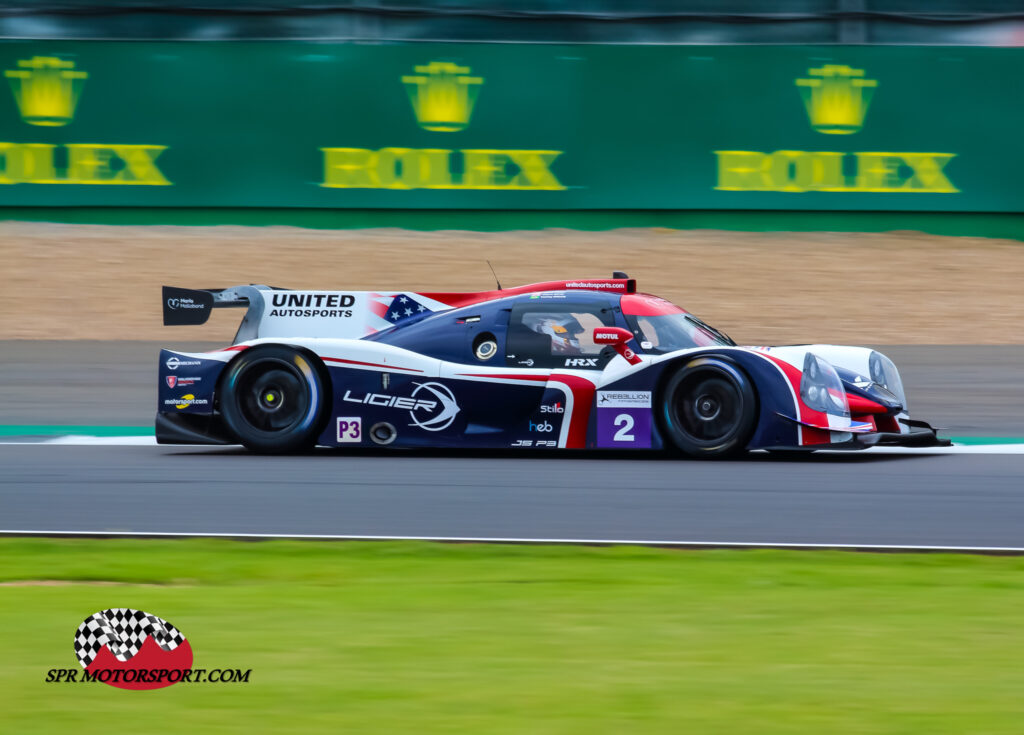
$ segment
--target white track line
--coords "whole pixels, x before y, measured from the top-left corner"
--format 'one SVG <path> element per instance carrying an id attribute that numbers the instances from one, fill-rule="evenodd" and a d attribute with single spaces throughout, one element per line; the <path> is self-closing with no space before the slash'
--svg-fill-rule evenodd
<path id="1" fill-rule="evenodd" d="M 799 550 L 837 550 L 891 552 L 940 552 L 963 553 L 1024 554 L 1024 547 L 1004 547 L 878 544 L 827 544 L 776 542 L 680 541 L 658 540 L 596 539 L 432 536 L 317 534 L 280 534 L 192 532 L 70 531 L 36 530 L 0 530 L 0 536 L 17 537 L 88 537 L 111 538 L 219 538 L 245 540 L 271 540 L 276 539 L 338 541 L 425 541 L 429 542 L 546 545 L 614 546 L 623 545 L 655 547 L 698 548 L 727 548 L 746 549 L 769 548 Z"/>
<path id="2" fill-rule="evenodd" d="M 875 447 L 862 451 L 867 453 L 878 454 L 911 454 L 915 455 L 954 454 L 972 454 L 1001 455 L 1024 454 L 1024 444 L 985 444 L 975 445 L 954 445 L 950 447 L 897 447 L 885 446 Z M 856 451 L 824 450 L 830 454 L 837 454 L 841 453 L 856 454 Z"/>
<path id="3" fill-rule="evenodd" d="M 49 445 L 82 446 L 98 445 L 113 446 L 156 446 L 157 444 L 155 436 L 119 436 L 108 437 L 81 435 L 67 435 L 44 440 L 38 443 Z"/>
<path id="4" fill-rule="evenodd" d="M 863 450 L 818 450 L 823 453 L 852 455 L 861 454 L 948 455 L 953 454 L 1010 455 L 1024 454 L 1024 443 L 1011 444 L 955 445 L 951 447 L 876 447 Z M 7 446 L 41 445 L 50 446 L 157 446 L 155 436 L 138 436 L 106 437 L 79 435 L 66 435 L 32 442 L 16 441 L 0 441 L 0 447 Z M 211 446 L 209 445 L 167 445 L 167 448 L 194 446 Z"/>

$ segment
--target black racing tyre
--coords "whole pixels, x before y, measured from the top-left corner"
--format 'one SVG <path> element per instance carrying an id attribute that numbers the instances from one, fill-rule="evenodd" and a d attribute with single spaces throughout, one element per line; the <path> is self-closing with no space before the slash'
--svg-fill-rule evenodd
<path id="1" fill-rule="evenodd" d="M 734 456 L 743 452 L 755 429 L 757 418 L 757 400 L 753 386 L 743 371 L 727 359 L 716 357 L 701 357 L 683 366 L 670 377 L 661 394 L 660 414 L 662 426 L 670 442 L 685 455 L 697 458 L 717 458 Z"/>
<path id="2" fill-rule="evenodd" d="M 229 366 L 221 379 L 220 409 L 226 425 L 246 448 L 261 453 L 289 453 L 312 448 L 324 427 L 327 408 L 330 402 L 321 368 L 309 354 L 289 347 L 274 345 L 261 345 L 244 350 Z"/>

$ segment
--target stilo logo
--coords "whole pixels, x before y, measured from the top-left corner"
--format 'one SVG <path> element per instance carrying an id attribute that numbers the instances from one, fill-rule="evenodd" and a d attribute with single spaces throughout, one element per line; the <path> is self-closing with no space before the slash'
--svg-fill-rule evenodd
<path id="1" fill-rule="evenodd" d="M 98 612 L 85 619 L 76 632 L 74 643 L 75 652 L 81 665 L 92 678 L 118 688 L 140 690 L 163 688 L 179 682 L 192 667 L 193 653 L 189 643 L 181 632 L 162 618 L 143 611 L 127 608 L 115 608 Z M 159 672 L 166 672 L 165 676 L 153 676 Z"/>

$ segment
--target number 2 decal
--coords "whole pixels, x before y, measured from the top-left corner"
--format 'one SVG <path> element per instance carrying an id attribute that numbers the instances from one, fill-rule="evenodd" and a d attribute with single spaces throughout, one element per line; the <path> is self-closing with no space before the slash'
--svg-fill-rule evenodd
<path id="1" fill-rule="evenodd" d="M 631 432 L 634 426 L 634 418 L 629 414 L 619 414 L 614 418 L 613 425 L 616 427 L 622 427 L 613 435 L 613 441 L 620 442 L 635 442 L 635 437 Z"/>
<path id="2" fill-rule="evenodd" d="M 337 420 L 337 443 L 359 443 L 362 437 L 361 428 L 361 417 L 339 417 Z"/>

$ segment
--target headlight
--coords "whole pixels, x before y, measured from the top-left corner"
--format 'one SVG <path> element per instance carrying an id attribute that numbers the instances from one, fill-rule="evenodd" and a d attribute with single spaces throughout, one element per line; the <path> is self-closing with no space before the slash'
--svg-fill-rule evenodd
<path id="1" fill-rule="evenodd" d="M 812 353 L 806 353 L 800 389 L 802 401 L 811 409 L 837 416 L 850 417 L 848 400 L 840 378 L 831 364 L 822 358 Z"/>
<path id="2" fill-rule="evenodd" d="M 904 410 L 907 410 L 907 403 L 904 389 L 898 372 L 894 364 L 890 359 L 878 352 L 872 352 L 869 358 L 869 367 L 871 380 L 889 391 L 901 404 Z"/>

